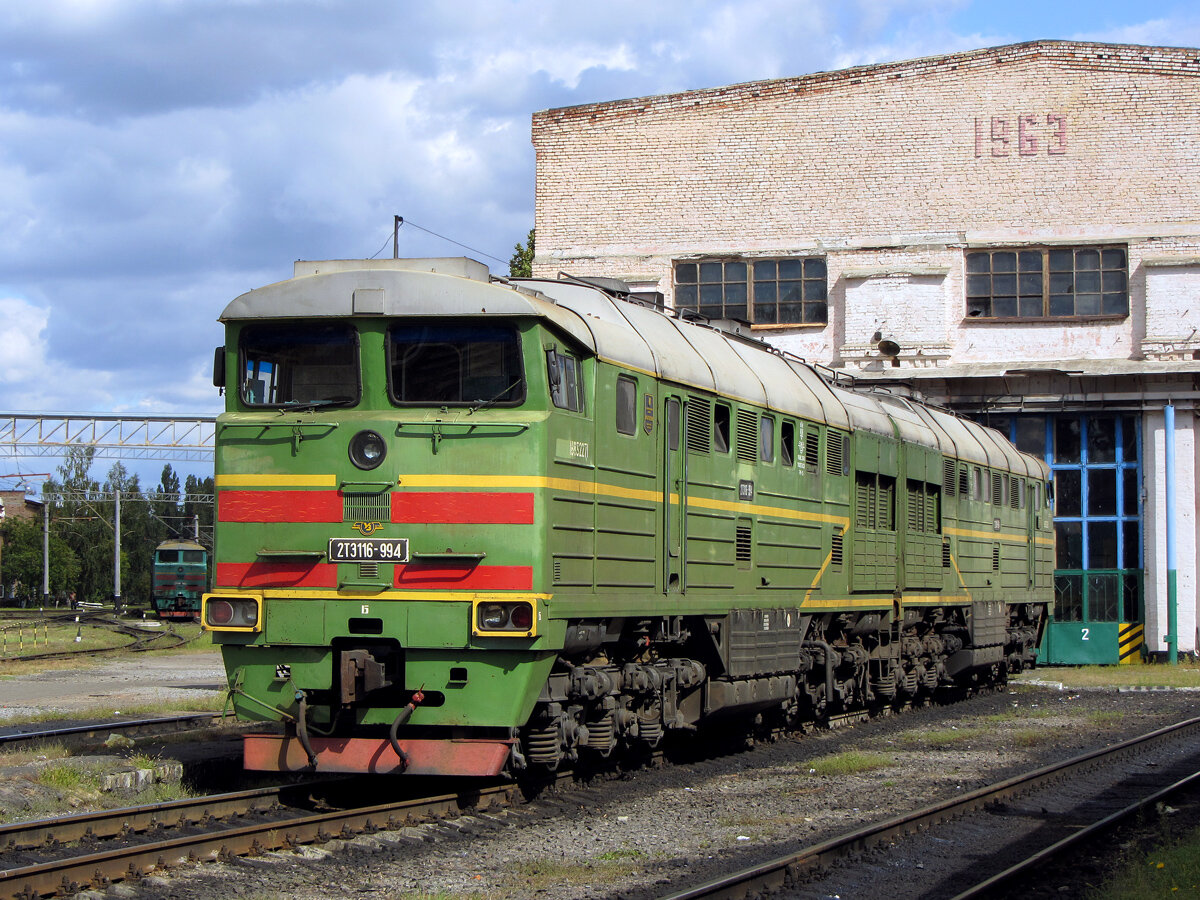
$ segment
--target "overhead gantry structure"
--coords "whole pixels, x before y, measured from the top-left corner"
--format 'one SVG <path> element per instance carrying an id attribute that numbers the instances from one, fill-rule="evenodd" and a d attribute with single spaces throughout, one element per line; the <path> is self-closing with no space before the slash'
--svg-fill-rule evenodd
<path id="1" fill-rule="evenodd" d="M 96 458 L 147 459 L 212 462 L 216 416 L 144 416 L 71 413 L 0 412 L 0 457 L 61 457 L 71 447 L 94 446 Z"/>

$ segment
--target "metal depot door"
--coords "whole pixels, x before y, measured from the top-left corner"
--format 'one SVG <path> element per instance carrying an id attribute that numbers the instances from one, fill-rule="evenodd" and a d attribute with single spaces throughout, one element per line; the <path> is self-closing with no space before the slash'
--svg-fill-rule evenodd
<path id="1" fill-rule="evenodd" d="M 666 395 L 665 402 L 663 456 L 664 460 L 663 509 L 664 518 L 663 537 L 664 590 L 666 594 L 681 593 L 686 590 L 685 575 L 686 541 L 686 452 L 682 436 L 684 401 L 680 395 Z"/>

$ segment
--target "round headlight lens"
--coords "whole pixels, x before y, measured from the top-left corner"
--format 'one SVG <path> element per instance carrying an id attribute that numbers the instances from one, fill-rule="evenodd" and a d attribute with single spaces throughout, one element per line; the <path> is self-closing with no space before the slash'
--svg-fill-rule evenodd
<path id="1" fill-rule="evenodd" d="M 527 631 L 531 628 L 533 623 L 532 610 L 531 606 L 525 603 L 521 603 L 514 606 L 511 613 L 510 621 L 513 628 L 519 630 Z"/>
<path id="2" fill-rule="evenodd" d="M 207 620 L 210 624 L 217 625 L 228 625 L 233 619 L 234 611 L 232 606 L 229 602 L 222 600 L 217 600 L 207 603 Z"/>
<path id="3" fill-rule="evenodd" d="M 349 456 L 353 464 L 360 469 L 369 470 L 379 466 L 386 456 L 387 448 L 383 438 L 377 433 L 373 431 L 361 431 L 352 438 L 349 447 Z"/>
<path id="4" fill-rule="evenodd" d="M 482 630 L 500 630 L 506 626 L 509 618 L 506 608 L 500 604 L 487 604 L 479 607 L 479 624 Z"/>

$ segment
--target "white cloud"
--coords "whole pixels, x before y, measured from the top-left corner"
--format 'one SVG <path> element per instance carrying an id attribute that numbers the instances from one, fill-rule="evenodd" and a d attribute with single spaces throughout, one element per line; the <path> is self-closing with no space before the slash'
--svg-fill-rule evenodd
<path id="1" fill-rule="evenodd" d="M 11 298 L 0 298 L 0 384 L 18 384 L 44 371 L 45 340 L 43 335 L 48 321 L 48 312 L 19 299 Z"/>

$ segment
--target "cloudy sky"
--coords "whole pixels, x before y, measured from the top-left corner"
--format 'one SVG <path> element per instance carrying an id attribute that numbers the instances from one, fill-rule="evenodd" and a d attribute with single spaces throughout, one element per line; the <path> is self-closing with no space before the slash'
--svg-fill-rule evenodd
<path id="1" fill-rule="evenodd" d="M 210 383 L 212 349 L 222 338 L 215 318 L 230 299 L 248 289 L 290 276 L 292 260 L 390 255 L 392 215 L 405 216 L 400 255 L 473 255 L 503 273 L 514 245 L 532 226 L 534 167 L 529 115 L 540 109 L 799 74 L 1047 38 L 1200 46 L 1200 15 L 1193 2 L 910 0 L 670 0 L 587 4 L 528 0 L 47 0 L 0 3 L 0 411 L 215 414 L 220 403 Z"/>

